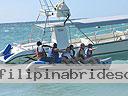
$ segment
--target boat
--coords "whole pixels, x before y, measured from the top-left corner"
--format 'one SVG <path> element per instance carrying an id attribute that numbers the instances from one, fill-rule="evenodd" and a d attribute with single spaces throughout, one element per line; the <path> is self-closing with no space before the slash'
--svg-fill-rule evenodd
<path id="1" fill-rule="evenodd" d="M 106 69 L 104 70 L 109 70 L 112 62 L 112 58 L 110 56 L 109 58 L 101 59 L 99 63 L 100 64 L 48 64 L 47 62 L 41 61 L 34 61 L 27 65 L 25 70 L 28 72 L 39 72 L 46 71 L 47 68 L 49 71 L 59 71 L 72 69 L 75 70 L 81 70 L 85 69 L 89 70 L 93 69 L 94 70 L 101 70 Z"/>
<path id="2" fill-rule="evenodd" d="M 93 54 L 95 56 L 113 53 L 123 52 L 128 51 L 128 30 L 123 31 L 119 31 L 117 30 L 110 33 L 98 34 L 94 33 L 94 36 L 87 36 L 86 33 L 81 30 L 81 28 L 88 27 L 95 27 L 100 28 L 100 26 L 112 24 L 116 24 L 120 23 L 117 21 L 121 21 L 125 23 L 128 21 L 128 17 L 126 16 L 122 17 L 109 17 L 103 18 L 97 19 L 99 18 L 92 20 L 94 19 L 69 19 L 71 14 L 70 11 L 70 10 L 64 1 L 62 1 L 56 4 L 56 5 L 51 2 L 51 0 L 48 1 L 44 0 L 43 5 L 41 1 L 42 0 L 38 0 L 40 1 L 41 8 L 37 21 L 41 15 L 45 15 L 46 16 L 46 20 L 45 23 L 41 24 L 36 24 L 35 26 L 39 27 L 37 28 L 42 28 L 45 35 L 47 33 L 46 29 L 48 28 L 51 33 L 51 41 L 42 41 L 43 44 L 52 45 L 53 43 L 57 43 L 58 44 L 58 48 L 63 50 L 64 49 L 71 44 L 75 46 L 76 50 L 78 49 L 81 43 L 84 43 L 86 46 L 91 43 L 96 49 Z M 30 63 L 36 60 L 34 56 L 36 47 L 36 42 L 31 42 L 29 43 L 23 44 L 19 44 L 7 45 L 0 53 L 0 63 L 7 64 L 21 64 Z M 68 36 L 69 38 L 68 31 L 70 34 L 70 27 L 74 27 L 77 28 L 78 31 L 83 34 L 84 37 L 79 38 L 79 37 L 74 39 L 70 38 L 69 40 Z M 50 22 L 49 18 L 53 16 L 55 16 L 60 19 L 61 18 L 63 18 L 63 20 L 61 20 L 54 22 Z M 113 28 L 110 29 L 113 30 Z"/>

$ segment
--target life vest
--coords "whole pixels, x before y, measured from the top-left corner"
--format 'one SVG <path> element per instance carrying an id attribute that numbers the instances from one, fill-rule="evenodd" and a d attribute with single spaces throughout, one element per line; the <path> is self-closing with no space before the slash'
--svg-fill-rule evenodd
<path id="1" fill-rule="evenodd" d="M 75 51 L 73 50 L 70 51 L 72 57 L 76 56 L 75 55 Z"/>
<path id="2" fill-rule="evenodd" d="M 85 51 L 86 56 L 87 58 L 92 57 L 92 49 L 91 51 L 88 47 Z"/>
<path id="3" fill-rule="evenodd" d="M 54 50 L 56 48 L 52 48 L 51 56 L 56 59 L 60 58 L 59 57 L 59 52 Z"/>
<path id="4" fill-rule="evenodd" d="M 38 46 L 40 47 L 37 47 L 36 51 L 36 55 L 38 59 L 40 59 L 44 57 L 47 57 L 47 55 L 43 47 L 42 46 Z"/>
<path id="5" fill-rule="evenodd" d="M 64 52 L 62 56 L 68 58 L 66 59 L 71 59 L 72 58 L 71 53 L 67 52 Z"/>
<path id="6" fill-rule="evenodd" d="M 85 59 L 85 50 L 81 48 L 80 48 L 77 54 L 77 57 L 82 57 L 80 58 Z M 82 54 L 80 53 L 82 50 Z"/>

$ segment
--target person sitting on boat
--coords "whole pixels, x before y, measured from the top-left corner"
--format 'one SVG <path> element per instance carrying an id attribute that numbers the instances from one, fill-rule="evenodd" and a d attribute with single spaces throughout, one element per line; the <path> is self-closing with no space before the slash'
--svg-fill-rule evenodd
<path id="1" fill-rule="evenodd" d="M 98 63 L 97 62 L 92 56 L 92 51 L 96 49 L 92 48 L 92 44 L 88 44 L 88 46 L 86 50 L 85 49 L 85 44 L 83 42 L 80 46 L 80 48 L 77 54 L 77 57 L 78 61 L 79 61 L 84 64 L 89 63 L 87 62 L 92 62 L 94 64 Z"/>
<path id="2" fill-rule="evenodd" d="M 68 46 L 70 47 L 70 51 L 72 58 L 75 58 L 75 53 L 74 46 L 72 45 Z"/>
<path id="3" fill-rule="evenodd" d="M 73 58 L 72 59 L 70 47 L 67 47 L 65 52 L 62 53 L 62 61 L 67 64 L 71 63 L 75 64 L 79 63 Z"/>
<path id="4" fill-rule="evenodd" d="M 76 56 L 78 60 L 79 61 L 84 64 L 85 62 L 85 44 L 83 42 L 80 46 L 80 48 L 77 53 L 77 56 Z"/>
<path id="5" fill-rule="evenodd" d="M 86 54 L 85 58 L 86 62 L 92 62 L 93 64 L 97 64 L 99 62 L 98 59 L 93 57 L 92 54 L 95 49 L 95 47 L 94 49 L 92 44 L 88 44 L 87 49 L 85 51 L 85 56 Z"/>
<path id="6" fill-rule="evenodd" d="M 55 58 L 54 59 L 54 63 L 61 63 L 61 58 L 59 58 L 59 53 L 60 51 L 57 47 L 57 43 L 54 43 L 53 46 L 49 51 L 49 57 Z"/>
<path id="7" fill-rule="evenodd" d="M 45 51 L 41 42 L 39 41 L 38 40 L 37 45 L 36 54 L 38 61 L 43 61 L 51 63 L 55 63 L 54 62 L 53 58 L 49 57 L 47 57 L 47 55 Z"/>

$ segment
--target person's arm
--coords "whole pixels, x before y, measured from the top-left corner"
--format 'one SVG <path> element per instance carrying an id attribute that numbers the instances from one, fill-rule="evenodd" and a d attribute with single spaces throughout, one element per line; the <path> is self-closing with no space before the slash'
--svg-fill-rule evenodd
<path id="1" fill-rule="evenodd" d="M 93 50 L 92 51 L 96 50 L 96 48 L 89 48 L 89 50 Z"/>
<path id="2" fill-rule="evenodd" d="M 56 52 L 59 52 L 59 49 L 57 48 L 52 49 Z"/>
<path id="3" fill-rule="evenodd" d="M 73 50 L 73 58 L 75 55 L 75 50 Z"/>
<path id="4" fill-rule="evenodd" d="M 34 53 L 34 57 L 37 57 L 38 53 L 38 47 L 37 47 Z"/>
<path id="5" fill-rule="evenodd" d="M 48 47 L 52 48 L 52 46 L 48 45 L 41 45 L 44 47 Z"/>
<path id="6" fill-rule="evenodd" d="M 62 53 L 66 52 L 66 49 L 61 49 L 61 50 L 57 48 L 56 47 L 54 51 L 56 51 Z"/>

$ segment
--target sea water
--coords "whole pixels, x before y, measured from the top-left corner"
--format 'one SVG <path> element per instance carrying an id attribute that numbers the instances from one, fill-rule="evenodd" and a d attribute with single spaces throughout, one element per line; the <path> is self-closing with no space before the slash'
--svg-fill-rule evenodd
<path id="1" fill-rule="evenodd" d="M 128 96 L 127 93 L 128 95 L 128 84 L 1 84 L 0 87 L 0 96 Z"/>
<path id="2" fill-rule="evenodd" d="M 0 96 L 128 96 L 128 84 L 0 84 Z M 50 40 L 51 33 L 49 32 L 45 32 L 40 28 L 36 27 L 34 22 L 29 22 L 31 23 L 16 23 L 4 24 L 0 24 L 0 50 L 2 50 L 7 44 L 18 43 L 16 44 L 20 43 L 33 41 L 44 40 Z M 81 30 L 87 34 L 88 35 L 92 35 L 94 31 L 97 34 L 102 34 L 106 32 L 117 31 L 115 30 L 121 31 L 125 31 L 127 28 L 127 23 L 124 24 L 120 23 L 122 24 L 108 25 L 104 26 L 100 26 L 100 28 L 95 27 L 89 28 L 82 28 Z M 124 64 L 128 63 L 128 56 L 126 51 L 125 53 L 115 54 L 109 55 L 112 57 L 113 61 L 113 63 L 120 63 Z M 83 37 L 83 35 L 75 28 L 69 29 L 70 31 L 69 38 L 74 38 Z M 120 27 L 120 26 L 124 26 L 125 27 Z M 110 29 L 111 30 L 106 30 L 106 29 Z M 100 30 L 100 33 L 97 32 Z"/>

